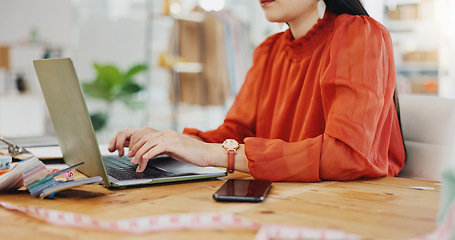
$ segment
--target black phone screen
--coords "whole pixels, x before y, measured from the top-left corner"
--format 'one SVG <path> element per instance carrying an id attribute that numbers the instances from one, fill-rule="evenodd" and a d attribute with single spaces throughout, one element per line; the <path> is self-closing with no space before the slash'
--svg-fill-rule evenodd
<path id="1" fill-rule="evenodd" d="M 214 199 L 218 201 L 223 201 L 246 202 L 258 202 L 262 201 L 265 197 L 271 186 L 271 182 L 263 180 L 256 180 L 234 179 L 229 179 L 217 190 L 213 196 Z"/>

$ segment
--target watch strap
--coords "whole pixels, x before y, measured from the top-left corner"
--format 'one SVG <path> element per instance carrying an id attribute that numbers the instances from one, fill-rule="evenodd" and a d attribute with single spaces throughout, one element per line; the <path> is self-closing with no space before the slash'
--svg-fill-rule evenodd
<path id="1" fill-rule="evenodd" d="M 236 150 L 234 149 L 228 149 L 227 152 L 228 163 L 227 168 L 227 172 L 229 173 L 233 173 L 235 168 L 235 160 Z"/>

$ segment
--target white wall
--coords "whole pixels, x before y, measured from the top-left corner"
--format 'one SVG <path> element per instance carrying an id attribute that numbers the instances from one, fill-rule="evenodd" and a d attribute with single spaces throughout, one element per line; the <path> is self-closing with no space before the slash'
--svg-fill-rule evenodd
<path id="1" fill-rule="evenodd" d="M 384 0 L 362 0 L 362 2 L 369 15 L 378 21 L 382 23 L 384 19 Z"/>
<path id="2" fill-rule="evenodd" d="M 30 81 L 30 86 L 35 92 L 39 91 L 37 80 L 33 70 L 32 60 L 43 57 L 45 47 L 51 47 L 68 49 L 71 39 L 71 0 L 42 0 L 38 1 L 28 0 L 4 0 L 0 2 L 0 41 L 0 45 L 8 45 L 12 47 L 10 52 L 11 64 L 11 77 L 14 78 L 17 73 L 24 73 L 26 78 Z M 36 31 L 36 37 L 32 43 L 31 32 Z M 9 79 L 1 78 L 0 81 L 11 81 L 15 79 Z"/>

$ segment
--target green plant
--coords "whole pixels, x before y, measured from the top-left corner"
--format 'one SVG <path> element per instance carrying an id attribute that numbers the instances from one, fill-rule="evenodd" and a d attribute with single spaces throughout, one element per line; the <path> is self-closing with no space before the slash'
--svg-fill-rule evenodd
<path id="1" fill-rule="evenodd" d="M 147 66 L 143 64 L 137 64 L 131 67 L 127 70 L 123 72 L 116 65 L 110 64 L 105 64 L 105 65 L 95 62 L 94 65 L 97 75 L 95 79 L 91 82 L 82 83 L 82 89 L 87 96 L 103 100 L 107 103 L 107 105 L 104 111 L 91 114 L 92 123 L 95 131 L 102 129 L 106 124 L 108 120 L 109 114 L 113 102 L 119 100 L 125 103 L 130 108 L 135 109 L 142 106 L 144 104 L 134 100 L 134 96 L 139 92 L 143 90 L 143 86 L 136 83 L 134 77 L 138 74 L 147 70 Z"/>

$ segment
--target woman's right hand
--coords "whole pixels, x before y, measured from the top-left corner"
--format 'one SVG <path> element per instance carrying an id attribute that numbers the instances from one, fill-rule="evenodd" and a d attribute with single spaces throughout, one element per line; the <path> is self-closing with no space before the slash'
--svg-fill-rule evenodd
<path id="1" fill-rule="evenodd" d="M 115 152 L 117 149 L 119 156 L 123 156 L 125 154 L 124 150 L 125 146 L 129 148 L 135 145 L 144 135 L 152 133 L 158 132 L 158 130 L 148 127 L 143 127 L 143 128 L 135 130 L 128 128 L 125 129 L 117 132 L 116 134 L 111 140 L 109 144 L 108 149 L 110 152 Z"/>

